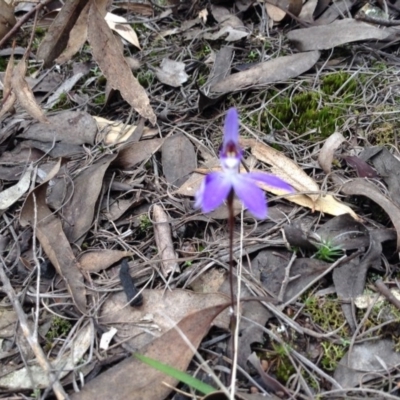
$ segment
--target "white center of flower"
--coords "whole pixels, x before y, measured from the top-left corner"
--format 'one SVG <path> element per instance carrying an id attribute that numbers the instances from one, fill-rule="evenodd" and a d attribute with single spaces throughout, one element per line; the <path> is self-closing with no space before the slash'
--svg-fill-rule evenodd
<path id="1" fill-rule="evenodd" d="M 226 157 L 224 161 L 225 166 L 229 169 L 237 169 L 239 165 L 240 161 L 237 157 Z"/>

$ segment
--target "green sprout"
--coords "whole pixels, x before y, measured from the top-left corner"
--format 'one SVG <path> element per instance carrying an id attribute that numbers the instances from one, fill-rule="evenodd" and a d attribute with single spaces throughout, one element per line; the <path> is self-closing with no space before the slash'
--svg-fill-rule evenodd
<path id="1" fill-rule="evenodd" d="M 343 249 L 339 246 L 337 246 L 333 245 L 331 240 L 327 239 L 328 240 L 321 240 L 321 242 L 316 244 L 316 245 L 318 249 L 314 256 L 317 259 L 323 261 L 329 262 L 333 262 L 342 255 L 343 255 Z"/>
<path id="2" fill-rule="evenodd" d="M 146 214 L 144 214 L 139 217 L 139 230 L 143 233 L 147 232 L 147 231 L 152 225 L 152 223 L 148 215 Z"/>

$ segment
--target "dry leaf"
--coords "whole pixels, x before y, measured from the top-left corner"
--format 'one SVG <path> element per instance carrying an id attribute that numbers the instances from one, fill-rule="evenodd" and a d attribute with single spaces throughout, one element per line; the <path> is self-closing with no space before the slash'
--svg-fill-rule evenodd
<path id="1" fill-rule="evenodd" d="M 106 145 L 117 144 L 125 142 L 130 138 L 135 131 L 137 127 L 136 125 L 132 125 L 126 124 L 122 122 L 111 121 L 104 118 L 95 116 L 94 118 L 97 124 L 99 131 L 102 131 L 104 138 L 104 142 Z"/>
<path id="2" fill-rule="evenodd" d="M 107 268 L 121 260 L 123 258 L 128 257 L 133 255 L 133 253 L 127 251 L 109 250 L 92 250 L 86 252 L 82 254 L 79 258 L 80 265 L 82 270 L 89 272 L 99 272 Z"/>
<path id="3" fill-rule="evenodd" d="M 15 25 L 16 21 L 14 14 L 14 7 L 10 5 L 6 2 L 4 0 L 0 0 L 0 40 L 9 32 L 14 25 Z"/>
<path id="4" fill-rule="evenodd" d="M 181 62 L 174 61 L 167 58 L 164 58 L 161 63 L 160 68 L 156 68 L 155 72 L 158 79 L 163 83 L 173 87 L 178 87 L 187 81 L 189 77 L 185 71 L 185 63 Z"/>
<path id="5" fill-rule="evenodd" d="M 339 132 L 335 132 L 327 138 L 319 154 L 318 158 L 318 162 L 321 167 L 326 174 L 330 174 L 335 151 L 339 148 L 342 143 L 346 141 L 343 135 Z"/>
<path id="6" fill-rule="evenodd" d="M 204 23 L 206 23 L 207 22 L 208 12 L 207 8 L 202 9 L 199 13 L 198 16 L 203 22 Z"/>
<path id="7" fill-rule="evenodd" d="M 156 204 L 153 209 L 154 231 L 155 241 L 158 249 L 158 253 L 161 259 L 162 272 L 164 276 L 168 276 L 171 273 L 176 272 L 180 272 L 179 266 L 176 260 L 177 256 L 174 249 L 171 233 L 171 229 L 169 223 L 169 217 L 165 212 L 162 207 Z"/>
<path id="8" fill-rule="evenodd" d="M 282 21 L 285 17 L 287 15 L 287 11 L 296 16 L 298 16 L 302 9 L 302 0 L 266 0 L 265 5 L 266 11 L 273 21 L 278 22 Z"/>
<path id="9" fill-rule="evenodd" d="M 356 41 L 369 40 L 387 40 L 393 33 L 392 29 L 385 28 L 379 28 L 367 23 L 348 18 L 336 21 L 328 25 L 317 26 L 313 26 L 290 31 L 287 35 L 288 38 L 299 51 L 322 50 L 330 49 L 337 46 Z"/>
<path id="10" fill-rule="evenodd" d="M 276 58 L 276 59 L 258 64 L 253 67 L 229 76 L 214 85 L 211 90 L 217 93 L 227 93 L 264 85 L 275 82 L 283 82 L 291 78 L 297 77 L 311 68 L 318 60 L 321 54 L 317 51 L 314 51 Z"/>
<path id="11" fill-rule="evenodd" d="M 92 324 L 88 324 L 82 329 L 78 333 L 73 339 L 66 344 L 66 350 L 61 357 L 52 362 L 53 371 L 57 371 L 58 379 L 60 379 L 67 375 L 70 371 L 78 367 L 91 344 L 94 333 Z M 14 371 L 0 378 L 0 384 L 2 388 L 12 391 L 44 389 L 48 388 L 51 384 L 48 379 L 48 375 L 43 370 L 36 362 L 27 367 Z"/>
<path id="12" fill-rule="evenodd" d="M 6 210 L 13 204 L 17 201 L 28 191 L 31 181 L 31 177 L 32 167 L 29 167 L 16 185 L 14 185 L 0 192 L 0 212 Z"/>
<path id="13" fill-rule="evenodd" d="M 121 150 L 117 158 L 113 164 L 125 169 L 131 168 L 137 164 L 150 158 L 155 152 L 159 150 L 163 143 L 164 139 L 153 139 L 151 140 L 146 140 L 131 144 L 127 147 Z"/>
<path id="14" fill-rule="evenodd" d="M 397 250 L 400 250 L 400 210 L 394 203 L 381 193 L 379 189 L 372 183 L 362 178 L 356 178 L 346 183 L 342 186 L 341 191 L 347 195 L 360 195 L 368 197 L 380 206 L 387 213 L 391 220 L 396 230 L 397 234 Z"/>
<path id="15" fill-rule="evenodd" d="M 61 222 L 49 208 L 46 203 L 46 194 L 49 181 L 54 178 L 60 169 L 61 159 L 46 177 L 43 183 L 34 189 L 28 196 L 21 210 L 20 219 L 20 225 L 25 226 L 35 224 L 35 215 L 37 216 L 36 235 L 47 256 L 65 282 L 68 290 L 71 295 L 78 310 L 84 314 L 86 313 L 86 292 L 80 268 L 62 228 Z"/>
<path id="16" fill-rule="evenodd" d="M 117 154 L 112 154 L 105 156 L 98 161 L 82 171 L 74 180 L 73 189 L 73 195 L 70 201 L 63 207 L 64 227 L 65 235 L 71 243 L 76 243 L 81 244 L 84 240 L 86 234 L 92 225 L 95 211 L 95 206 L 101 191 L 104 175 L 111 162 L 116 158 Z"/>
<path id="17" fill-rule="evenodd" d="M 138 14 L 144 16 L 149 17 L 153 16 L 153 8 L 152 4 L 142 3 L 137 3 L 139 2 L 134 3 L 128 2 L 118 2 L 118 7 L 131 11 L 136 15 Z"/>
<path id="18" fill-rule="evenodd" d="M 146 92 L 133 75 L 124 57 L 123 53 L 119 48 L 116 40 L 107 24 L 95 4 L 92 4 L 90 11 L 88 22 L 88 38 L 93 50 L 93 56 L 107 79 L 108 84 L 114 89 L 119 90 L 123 98 L 142 116 L 147 119 L 154 125 L 156 122 L 156 116 L 151 106 Z"/>
<path id="19" fill-rule="evenodd" d="M 171 391 L 171 387 L 175 386 L 178 382 L 174 379 L 141 362 L 133 357 L 130 357 L 107 370 L 99 376 L 87 383 L 79 393 L 70 395 L 71 400 L 118 400 L 124 400 L 132 397 L 133 392 L 136 400 L 158 400 L 165 399 Z M 194 354 L 182 338 L 180 333 L 175 328 L 171 329 L 144 348 L 140 350 L 141 354 L 173 367 L 185 372 Z M 179 322 L 177 326 L 196 350 L 208 330 L 212 322 L 230 303 L 210 307 L 190 314 Z M 168 386 L 162 383 L 166 382 Z"/>
<path id="20" fill-rule="evenodd" d="M 16 97 L 20 104 L 29 115 L 43 123 L 49 122 L 48 121 L 39 105 L 38 105 L 36 101 L 33 93 L 26 81 L 25 76 L 27 69 L 26 59 L 25 55 L 20 61 L 15 69 L 14 68 L 12 79 L 12 89 L 16 96 Z"/>
<path id="21" fill-rule="evenodd" d="M 190 140 L 183 134 L 175 134 L 165 139 L 162 149 L 162 162 L 163 172 L 168 183 L 178 187 L 182 185 L 182 183 L 186 181 L 190 175 L 197 166 L 197 159 L 194 147 Z"/>
<path id="22" fill-rule="evenodd" d="M 127 24 L 128 21 L 122 17 L 108 12 L 105 17 L 105 19 L 109 27 L 120 35 L 124 39 L 136 47 L 141 50 L 138 38 L 136 33 L 129 24 Z"/>
<path id="23" fill-rule="evenodd" d="M 89 0 L 72 0 L 64 3 L 64 4 L 48 30 L 46 35 L 42 41 L 37 52 L 37 58 L 44 61 L 44 66 L 49 66 L 65 49 L 68 43 L 70 32 L 78 19 L 82 11 L 87 4 Z"/>

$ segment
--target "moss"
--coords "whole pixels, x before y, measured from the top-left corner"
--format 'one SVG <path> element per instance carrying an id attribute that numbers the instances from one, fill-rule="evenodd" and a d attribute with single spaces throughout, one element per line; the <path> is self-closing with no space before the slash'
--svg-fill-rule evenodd
<path id="1" fill-rule="evenodd" d="M 139 217 L 139 229 L 141 233 L 145 233 L 149 230 L 148 229 L 152 227 L 152 223 L 148 215 L 146 214 L 144 214 Z"/>
<path id="2" fill-rule="evenodd" d="M 137 75 L 137 79 L 140 84 L 145 88 L 148 88 L 153 83 L 154 79 L 154 73 L 150 70 L 141 70 Z"/>
<path id="3" fill-rule="evenodd" d="M 57 316 L 53 318 L 50 329 L 49 330 L 46 335 L 46 339 L 50 341 L 51 342 L 61 337 L 66 337 L 70 331 L 72 327 L 71 323 L 67 320 Z"/>
<path id="4" fill-rule="evenodd" d="M 0 57 L 0 72 L 4 72 L 6 70 L 8 62 L 9 61 L 4 58 L 5 57 Z"/>
<path id="5" fill-rule="evenodd" d="M 97 95 L 94 99 L 94 103 L 98 105 L 104 105 L 106 101 L 106 97 L 105 94 L 101 94 Z"/>
<path id="6" fill-rule="evenodd" d="M 276 343 L 272 343 L 273 350 L 267 352 L 266 357 L 271 365 L 273 370 L 276 375 L 277 379 L 283 383 L 286 383 L 292 374 L 294 374 L 296 371 L 290 360 L 288 356 L 288 350 L 285 345 Z"/>
<path id="7" fill-rule="evenodd" d="M 324 353 L 321 359 L 321 366 L 327 371 L 334 371 L 336 368 L 339 362 L 344 356 L 349 346 L 348 344 L 344 345 L 340 344 L 335 344 L 331 342 L 327 341 L 322 341 L 321 343 Z"/>

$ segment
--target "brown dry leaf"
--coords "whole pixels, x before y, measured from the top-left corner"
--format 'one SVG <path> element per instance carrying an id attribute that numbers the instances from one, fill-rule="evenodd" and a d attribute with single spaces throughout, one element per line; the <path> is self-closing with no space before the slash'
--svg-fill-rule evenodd
<path id="1" fill-rule="evenodd" d="M 302 0 L 267 0 L 265 3 L 265 7 L 268 14 L 273 21 L 278 22 L 282 21 L 285 17 L 287 15 L 287 11 L 296 16 L 298 16 L 302 9 Z"/>
<path id="2" fill-rule="evenodd" d="M 0 192 L 0 214 L 21 198 L 28 190 L 31 182 L 32 167 L 29 167 L 23 175 L 17 184 L 10 187 Z"/>
<path id="3" fill-rule="evenodd" d="M 94 58 L 107 79 L 107 81 L 113 89 L 119 90 L 123 98 L 142 116 L 147 119 L 154 125 L 156 122 L 156 116 L 151 106 L 146 92 L 133 75 L 124 57 L 123 53 L 119 48 L 116 40 L 96 5 L 92 4 L 89 15 L 88 24 L 88 39 L 92 47 Z"/>
<path id="4" fill-rule="evenodd" d="M 111 162 L 116 158 L 117 154 L 113 154 L 105 156 L 95 163 L 81 172 L 74 180 L 72 200 L 63 207 L 64 225 L 65 235 L 71 243 L 76 243 L 80 244 L 84 241 L 85 236 L 93 222 L 95 206 L 101 191 L 104 175 Z"/>
<path id="5" fill-rule="evenodd" d="M 134 143 L 125 148 L 120 151 L 118 156 L 114 163 L 116 165 L 122 168 L 127 169 L 131 168 L 137 164 L 150 158 L 153 154 L 159 150 L 163 143 L 164 139 L 158 139 L 147 140 L 141 141 L 137 143 Z"/>
<path id="6" fill-rule="evenodd" d="M 121 260 L 123 258 L 128 257 L 133 255 L 133 253 L 127 251 L 109 250 L 91 250 L 82 254 L 79 258 L 79 262 L 82 270 L 89 272 L 99 272 L 107 268 Z"/>
<path id="7" fill-rule="evenodd" d="M 8 112 L 13 110 L 16 99 L 16 95 L 12 89 L 12 79 L 14 68 L 14 51 L 13 51 L 8 62 L 4 77 L 3 86 L 3 96 L 0 113 L 0 119 Z"/>
<path id="8" fill-rule="evenodd" d="M 303 28 L 290 31 L 286 36 L 299 51 L 322 50 L 330 49 L 337 46 L 352 42 L 366 40 L 386 40 L 395 32 L 387 28 L 382 29 L 367 23 L 348 18 L 336 21 L 328 25 L 314 26 L 307 28 Z"/>
<path id="9" fill-rule="evenodd" d="M 165 211 L 164 211 L 162 207 L 156 204 L 153 209 L 154 229 L 155 241 L 158 249 L 158 253 L 161 259 L 161 267 L 163 275 L 167 276 L 171 273 L 180 272 L 179 266 L 177 262 L 176 263 L 177 256 L 174 249 L 171 232 L 171 228 L 169 224 L 169 218 Z"/>
<path id="10" fill-rule="evenodd" d="M 12 77 L 12 89 L 16 96 L 16 97 L 20 104 L 29 115 L 43 123 L 49 122 L 48 121 L 39 105 L 38 105 L 36 101 L 33 93 L 26 81 L 25 76 L 27 71 L 26 54 L 20 61 L 15 69 L 14 69 Z"/>
<path id="11" fill-rule="evenodd" d="M 0 0 L 0 40 L 8 33 L 15 24 L 16 23 L 16 19 L 14 15 L 14 7 L 10 5 L 6 2 L 4 0 Z"/>
<path id="12" fill-rule="evenodd" d="M 104 118 L 95 116 L 94 118 L 97 124 L 99 131 L 102 131 L 104 138 L 104 143 L 107 145 L 117 144 L 125 142 L 130 138 L 135 131 L 137 127 L 136 125 L 132 125 L 126 124 L 122 122 L 111 121 Z"/>
<path id="13" fill-rule="evenodd" d="M 221 304 L 225 304 L 229 300 L 229 296 L 219 292 L 198 293 L 181 289 L 175 289 L 172 291 L 167 291 L 151 289 L 145 289 L 142 291 L 143 299 L 143 306 L 133 308 L 127 306 L 127 298 L 125 292 L 114 293 L 109 297 L 102 307 L 99 318 L 99 323 L 108 326 L 118 326 L 119 330 L 116 337 L 125 341 L 128 334 L 130 338 L 127 342 L 131 348 L 139 349 L 147 345 L 154 340 L 160 337 L 170 329 L 172 324 L 177 323 L 185 316 L 211 306 Z M 230 319 L 227 311 L 216 318 L 213 324 L 222 329 L 228 330 Z"/>
<path id="14" fill-rule="evenodd" d="M 183 134 L 175 134 L 165 139 L 162 149 L 162 162 L 163 172 L 168 183 L 178 187 L 187 180 L 190 175 L 197 166 L 197 159 L 194 147 L 191 141 Z"/>
<path id="15" fill-rule="evenodd" d="M 68 43 L 64 51 L 56 58 L 56 62 L 61 65 L 70 60 L 80 49 L 84 44 L 87 39 L 87 21 L 89 13 L 91 3 L 89 1 L 82 10 L 76 22 L 69 35 Z"/>
<path id="16" fill-rule="evenodd" d="M 218 93 L 227 93 L 255 87 L 263 86 L 275 82 L 281 82 L 298 76 L 305 72 L 315 65 L 321 55 L 318 51 L 302 53 L 288 56 L 279 57 L 271 61 L 260 63 L 246 70 L 231 75 L 212 86 L 211 91 Z"/>
<path id="17" fill-rule="evenodd" d="M 156 400 L 165 399 L 178 382 L 162 373 L 132 357 L 130 357 L 88 382 L 79 393 L 70 395 L 71 400 L 107 400 L 111 399 L 116 400 L 131 398 L 133 393 L 136 400 Z M 188 346 L 177 329 L 172 328 L 140 351 L 141 354 L 173 367 L 185 372 L 194 354 Z M 192 313 L 183 318 L 176 326 L 183 334 L 196 350 L 203 338 L 208 332 L 212 321 L 231 304 L 227 303 L 209 307 Z M 173 294 L 168 292 L 166 296 Z"/>
<path id="18" fill-rule="evenodd" d="M 342 192 L 347 195 L 360 195 L 368 197 L 380 206 L 387 213 L 391 220 L 396 230 L 397 234 L 397 250 L 400 250 L 400 209 L 394 203 L 381 193 L 381 191 L 372 183 L 362 178 L 356 178 L 344 184 L 341 189 Z"/>
<path id="19" fill-rule="evenodd" d="M 87 113 L 83 111 L 64 111 L 48 118 L 49 124 L 36 123 L 29 126 L 20 136 L 22 138 L 42 141 L 51 143 L 56 142 L 79 145 L 86 144 L 94 145 L 97 129 L 96 121 Z"/>
<path id="20" fill-rule="evenodd" d="M 21 210 L 20 219 L 20 224 L 24 227 L 28 225 L 33 226 L 35 222 L 35 206 L 36 208 L 37 216 L 36 235 L 44 251 L 59 274 L 63 278 L 76 306 L 80 312 L 86 313 L 86 292 L 79 264 L 75 258 L 69 243 L 63 231 L 62 226 L 60 221 L 48 207 L 46 203 L 46 193 L 49 181 L 55 177 L 59 170 L 61 165 L 61 159 L 45 178 L 44 182 L 33 190 L 28 196 Z M 36 206 L 35 204 L 34 195 L 36 200 Z"/>
<path id="21" fill-rule="evenodd" d="M 318 162 L 321 167 L 326 174 L 330 174 L 335 151 L 339 148 L 342 143 L 346 141 L 343 135 L 339 132 L 335 132 L 326 140 L 323 146 L 320 151 L 318 158 Z"/>
<path id="22" fill-rule="evenodd" d="M 131 11 L 136 15 L 138 14 L 139 15 L 146 16 L 148 17 L 153 16 L 153 8 L 152 4 L 141 3 L 135 2 L 137 3 L 125 2 L 118 2 L 118 7 Z"/>
<path id="23" fill-rule="evenodd" d="M 46 34 L 39 47 L 37 53 L 37 59 L 43 60 L 45 66 L 49 66 L 64 50 L 68 44 L 70 33 L 85 6 L 88 4 L 89 0 L 70 0 L 72 1 L 65 2 L 59 13 L 58 13 Z"/>
<path id="24" fill-rule="evenodd" d="M 109 27 L 120 35 L 124 39 L 136 47 L 141 50 L 140 43 L 139 45 L 139 40 L 136 33 L 128 23 L 126 19 L 122 17 L 108 12 L 105 17 L 105 19 Z"/>
<path id="25" fill-rule="evenodd" d="M 185 73 L 185 64 L 182 62 L 178 62 L 164 57 L 160 65 L 161 68 L 156 68 L 155 70 L 157 78 L 163 83 L 170 86 L 175 87 L 179 87 L 188 80 L 189 76 Z"/>

